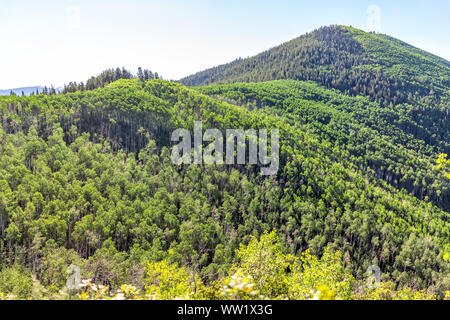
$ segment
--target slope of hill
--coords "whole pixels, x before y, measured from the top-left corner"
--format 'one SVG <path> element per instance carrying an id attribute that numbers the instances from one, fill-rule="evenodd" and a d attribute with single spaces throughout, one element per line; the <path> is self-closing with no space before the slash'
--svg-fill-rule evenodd
<path id="1" fill-rule="evenodd" d="M 351 156 L 348 160 L 364 170 L 373 169 L 373 175 L 400 189 L 405 189 L 417 198 L 430 200 L 450 213 L 450 183 L 443 177 L 443 173 L 435 172 L 433 166 L 437 151 L 424 141 L 429 141 L 430 133 L 423 127 L 398 110 L 383 108 L 379 104 L 361 96 L 351 97 L 334 90 L 326 89 L 314 83 L 289 80 L 278 80 L 258 83 L 243 83 L 224 85 L 214 85 L 195 88 L 200 92 L 250 108 L 260 108 L 273 114 L 282 115 L 293 123 L 314 134 L 321 140 L 346 149 Z"/>
<path id="2" fill-rule="evenodd" d="M 444 94 L 448 104 L 448 88 L 450 84 L 450 62 L 388 36 L 364 32 L 354 28 L 343 26 L 331 26 L 321 28 L 247 59 L 238 60 L 228 64 L 206 70 L 180 80 L 185 85 L 193 86 L 214 83 L 241 82 L 255 82 L 282 79 L 305 80 L 314 80 L 328 87 L 332 87 L 353 94 L 365 94 L 386 105 L 404 102 L 415 102 L 421 98 L 426 97 L 440 101 Z"/>
<path id="3" fill-rule="evenodd" d="M 428 144 L 434 145 L 443 152 L 450 153 L 449 143 L 450 139 L 450 90 L 450 63 L 442 59 L 387 36 L 368 33 L 353 28 L 342 26 L 332 26 L 322 28 L 266 51 L 256 56 L 206 70 L 180 80 L 184 85 L 195 86 L 216 83 L 257 82 L 282 79 L 305 80 L 312 80 L 328 88 L 334 88 L 351 96 L 361 95 L 368 96 L 382 106 L 397 109 L 401 113 L 406 113 L 410 120 L 418 123 L 430 133 L 425 140 Z"/>
<path id="4" fill-rule="evenodd" d="M 279 271 L 296 283 L 289 285 L 276 279 L 269 285 L 258 283 L 271 297 L 285 297 L 300 281 L 291 275 L 305 266 L 287 264 L 288 254 L 305 257 L 324 255 L 322 272 L 340 270 L 328 286 L 346 288 L 345 299 L 357 296 L 350 287 L 350 274 L 363 284 L 367 268 L 372 265 L 380 266 L 384 281 L 392 280 L 398 288 L 426 289 L 443 297 L 450 286 L 448 255 L 450 250 L 450 183 L 444 172 L 433 170 L 438 153 L 450 153 L 449 84 L 449 62 L 395 39 L 342 26 L 322 28 L 255 56 L 207 70 L 181 80 L 186 85 L 160 80 L 157 73 L 140 69 L 136 77 L 124 69 L 110 69 L 84 83 L 70 83 L 62 93 L 0 97 L 0 293 L 15 290 L 23 297 L 30 297 L 30 278 L 55 295 L 67 284 L 65 270 L 73 264 L 81 267 L 82 277 L 115 289 L 127 282 L 141 289 L 158 287 L 159 283 L 145 280 L 147 262 L 157 270 L 197 275 L 214 288 L 239 266 L 247 264 L 247 272 L 252 272 L 252 251 L 273 249 L 278 253 Z M 261 165 L 175 165 L 171 158 L 172 134 L 179 127 L 193 132 L 195 120 L 203 121 L 203 130 L 214 128 L 223 133 L 228 129 L 278 129 L 280 134 L 280 163 L 276 176 L 261 176 Z M 308 293 L 320 283 L 305 289 Z M 277 230 L 279 241 L 271 231 Z M 257 244 L 252 236 L 262 239 Z"/>
<path id="5" fill-rule="evenodd" d="M 418 199 L 375 176 L 361 164 L 368 163 L 370 154 L 361 151 L 361 163 L 354 162 L 356 151 L 345 144 L 345 140 L 358 141 L 344 127 L 348 125 L 372 135 L 370 121 L 351 122 L 342 110 L 353 107 L 357 100 L 339 105 L 343 98 L 330 91 L 324 91 L 313 84 L 279 83 L 269 84 L 268 89 L 248 86 L 255 94 L 251 100 L 259 101 L 258 90 L 266 90 L 269 101 L 275 91 L 291 90 L 299 91 L 292 104 L 292 112 L 283 112 L 287 102 L 282 97 L 276 109 L 240 107 L 199 93 L 182 85 L 159 80 L 142 81 L 134 79 L 116 81 L 105 88 L 58 95 L 42 95 L 27 97 L 0 97 L 1 128 L 0 167 L 1 268 L 15 263 L 32 271 L 43 286 L 55 291 L 65 285 L 64 268 L 73 263 L 82 267 L 83 277 L 117 288 L 121 283 L 134 283 L 141 287 L 145 261 L 158 261 L 164 258 L 198 272 L 206 282 L 225 276 L 232 264 L 240 259 L 234 254 L 240 243 L 248 244 L 250 234 L 257 236 L 276 228 L 289 253 L 297 255 L 309 248 L 313 254 L 320 255 L 327 246 L 342 251 L 346 270 L 362 280 L 368 265 L 379 264 L 385 279 L 391 279 L 401 286 L 407 285 L 442 293 L 448 288 L 448 263 L 442 258 L 449 249 L 449 232 L 448 213 L 426 201 Z M 217 128 L 223 132 L 229 128 L 280 128 L 280 168 L 276 176 L 260 176 L 258 166 L 174 165 L 170 158 L 170 134 L 177 128 L 193 129 L 193 120 L 202 120 L 205 128 Z M 394 155 L 420 168 L 425 158 L 414 161 L 407 153 L 416 151 L 414 142 Z M 296 101 L 314 94 L 325 102 L 298 109 Z M 203 90 L 230 92 L 222 95 L 233 98 L 233 88 L 212 87 Z M 395 150 L 398 146 L 387 138 L 379 143 Z M 335 126 L 326 127 L 321 109 Z M 342 129 L 342 136 L 333 135 L 332 128 Z M 393 126 L 386 129 L 386 134 L 398 130 Z M 368 107 L 377 112 L 377 105 Z M 302 123 L 301 119 L 308 119 L 309 124 Z"/>
<path id="6" fill-rule="evenodd" d="M 414 89 L 422 95 L 431 95 L 430 90 L 435 91 L 437 97 L 448 93 L 448 88 L 450 85 L 450 62 L 392 37 L 382 34 L 367 33 L 357 29 L 348 27 L 340 27 L 349 31 L 353 38 L 361 44 L 365 51 L 372 59 L 370 65 L 360 66 L 376 70 L 378 70 L 400 80 L 406 84 L 406 90 Z"/>

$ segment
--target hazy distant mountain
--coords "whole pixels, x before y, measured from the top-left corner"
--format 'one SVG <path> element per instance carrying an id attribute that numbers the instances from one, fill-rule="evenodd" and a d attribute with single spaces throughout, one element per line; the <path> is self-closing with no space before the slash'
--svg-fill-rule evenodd
<path id="1" fill-rule="evenodd" d="M 30 87 L 26 87 L 16 88 L 10 89 L 0 90 L 0 95 L 9 95 L 12 90 L 16 95 L 21 95 L 23 91 L 25 95 L 29 95 L 37 90 L 40 92 L 45 88 L 41 86 L 32 86 Z"/>
<path id="2" fill-rule="evenodd" d="M 43 91 L 45 87 L 41 86 L 31 86 L 29 87 L 23 87 L 10 89 L 0 90 L 0 95 L 10 95 L 11 90 L 12 91 L 17 95 L 22 95 L 22 91 L 25 95 L 29 95 L 37 90 L 39 91 L 39 93 Z M 56 88 L 55 89 L 57 93 L 58 93 L 62 91 L 63 87 L 58 87 Z"/>

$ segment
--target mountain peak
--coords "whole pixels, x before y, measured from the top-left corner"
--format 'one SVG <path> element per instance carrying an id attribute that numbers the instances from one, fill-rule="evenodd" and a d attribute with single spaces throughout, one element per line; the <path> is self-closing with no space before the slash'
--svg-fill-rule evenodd
<path id="1" fill-rule="evenodd" d="M 320 28 L 247 59 L 241 59 L 200 72 L 180 80 L 184 85 L 195 86 L 217 83 L 257 82 L 284 79 L 303 80 L 313 80 L 328 88 L 334 88 L 352 95 L 367 95 L 383 105 L 396 104 L 406 102 L 416 102 L 426 97 L 437 101 L 446 95 L 445 88 L 450 85 L 450 62 L 389 36 L 361 30 L 350 26 L 332 25 Z"/>

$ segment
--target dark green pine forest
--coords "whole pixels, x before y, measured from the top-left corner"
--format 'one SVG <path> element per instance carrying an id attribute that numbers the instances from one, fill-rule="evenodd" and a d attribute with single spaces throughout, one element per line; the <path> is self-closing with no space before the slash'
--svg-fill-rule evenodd
<path id="1" fill-rule="evenodd" d="M 155 72 L 140 68 L 135 76 L 125 68 L 109 69 L 83 83 L 69 83 L 60 94 L 53 90 L 22 97 L 13 95 L 0 97 L 0 295 L 11 294 L 19 298 L 62 298 L 70 265 L 81 266 L 81 276 L 114 292 L 123 284 L 168 298 L 179 297 L 194 283 L 201 282 L 205 288 L 190 297 L 217 299 L 217 290 L 239 266 L 255 280 L 257 291 L 267 297 L 290 297 L 295 284 L 277 287 L 278 279 L 288 279 L 294 265 L 288 268 L 284 261 L 307 253 L 317 257 L 328 257 L 329 250 L 337 251 L 343 277 L 326 284 L 337 298 L 361 298 L 369 265 L 380 266 L 383 283 L 389 283 L 393 290 L 421 290 L 438 298 L 448 297 L 450 288 L 450 181 L 447 170 L 436 170 L 436 160 L 440 154 L 450 154 L 450 62 L 386 35 L 364 32 L 347 26 L 330 26 L 321 28 L 255 56 L 206 70 L 177 81 L 165 81 Z M 194 121 L 203 121 L 203 129 L 280 129 L 280 165 L 276 176 L 262 176 L 258 165 L 176 165 L 171 160 L 172 132 L 181 127 L 193 132 Z M 283 255 L 282 261 L 266 259 L 264 263 L 277 266 L 267 279 L 246 264 L 251 250 L 269 252 L 272 257 Z M 154 272 L 161 265 L 178 281 L 172 294 L 163 295 L 162 280 L 155 281 Z M 343 278 L 353 280 L 349 294 L 342 294 Z M 326 292 L 319 277 L 311 288 Z M 301 279 L 305 279 L 309 268 L 304 267 Z M 275 249 L 264 243 L 269 238 Z"/>

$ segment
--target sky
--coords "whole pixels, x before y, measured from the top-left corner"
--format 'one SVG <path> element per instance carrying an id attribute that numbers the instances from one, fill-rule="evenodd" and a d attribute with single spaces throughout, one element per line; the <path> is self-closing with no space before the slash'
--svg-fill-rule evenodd
<path id="1" fill-rule="evenodd" d="M 42 85 L 59 87 L 71 81 L 83 81 L 107 68 L 124 67 L 136 74 L 138 66 L 157 72 L 165 78 L 175 80 L 213 66 L 229 62 L 239 57 L 248 57 L 326 25 L 339 24 L 349 25 L 367 31 L 375 31 L 392 36 L 444 58 L 450 61 L 450 0 L 382 0 L 378 1 L 352 0 L 278 0 L 274 1 L 258 0 L 188 0 L 145 1 L 141 0 L 115 1 L 48 0 L 0 0 L 0 89 Z"/>

